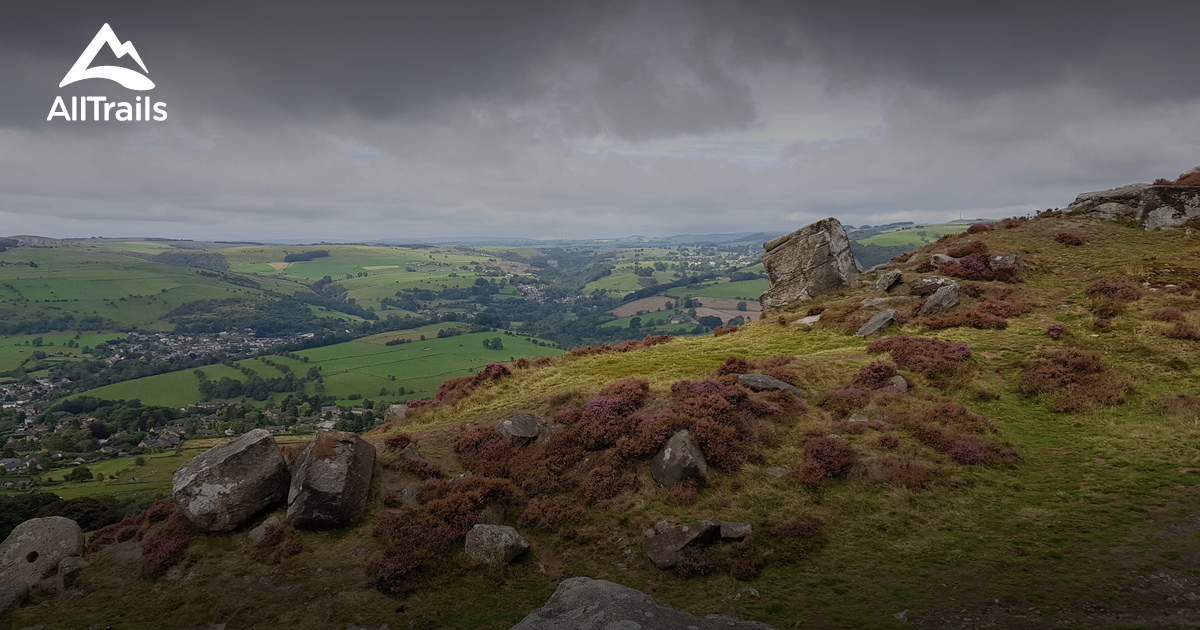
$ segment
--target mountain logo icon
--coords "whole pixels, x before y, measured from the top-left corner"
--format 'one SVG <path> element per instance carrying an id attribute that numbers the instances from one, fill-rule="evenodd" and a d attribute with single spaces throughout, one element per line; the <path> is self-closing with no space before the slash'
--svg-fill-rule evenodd
<path id="1" fill-rule="evenodd" d="M 105 23 L 59 84 L 60 88 L 78 81 L 89 79 L 108 79 L 118 83 L 127 89 L 141 91 L 153 89 L 155 85 L 148 77 L 133 70 L 117 66 L 103 66 L 89 67 L 103 46 L 107 45 L 118 59 L 128 54 L 141 67 L 144 73 L 148 71 L 132 42 L 121 43 L 108 23 Z"/>

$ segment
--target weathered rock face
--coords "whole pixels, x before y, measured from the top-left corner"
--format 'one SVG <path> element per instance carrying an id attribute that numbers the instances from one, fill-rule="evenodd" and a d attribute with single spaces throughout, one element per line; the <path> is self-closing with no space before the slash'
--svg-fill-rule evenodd
<path id="1" fill-rule="evenodd" d="M 897 309 L 887 309 L 875 315 L 856 332 L 856 336 L 867 336 L 873 334 L 894 323 L 898 315 Z"/>
<path id="2" fill-rule="evenodd" d="M 398 425 L 404 424 L 407 416 L 408 407 L 403 404 L 391 404 L 386 410 L 384 416 L 384 421 L 387 423 L 392 423 Z"/>
<path id="3" fill-rule="evenodd" d="M 63 559 L 59 564 L 57 572 L 57 591 L 59 595 L 63 594 L 73 586 L 78 579 L 87 564 L 83 557 L 74 556 Z"/>
<path id="4" fill-rule="evenodd" d="M 541 427 L 537 418 L 530 414 L 520 414 L 502 420 L 496 427 L 497 432 L 511 443 L 517 446 L 521 446 L 537 438 Z"/>
<path id="5" fill-rule="evenodd" d="M 677 527 L 671 528 L 643 539 L 643 552 L 659 569 L 666 569 L 672 567 L 678 562 L 679 552 L 687 546 L 695 542 L 703 542 L 716 539 L 721 534 L 721 527 L 718 522 L 704 520 Z"/>
<path id="6" fill-rule="evenodd" d="M 75 521 L 61 516 L 29 519 L 16 527 L 0 546 L 0 585 L 30 586 L 53 574 L 63 559 L 74 556 L 83 556 L 84 540 L 82 530 Z"/>
<path id="7" fill-rule="evenodd" d="M 764 244 L 765 253 L 762 258 L 771 286 L 760 298 L 763 311 L 782 308 L 799 301 L 804 301 L 825 293 L 856 285 L 860 273 L 850 248 L 850 240 L 837 218 L 827 218 Z"/>
<path id="8" fill-rule="evenodd" d="M 898 283 L 902 282 L 902 272 L 896 268 L 891 270 L 881 273 L 877 278 L 873 286 L 874 290 L 879 291 L 886 291 Z"/>
<path id="9" fill-rule="evenodd" d="M 706 480 L 708 472 L 708 467 L 702 452 L 693 440 L 687 430 L 681 430 L 670 438 L 662 449 L 651 462 L 651 474 L 655 481 L 661 485 L 669 487 L 684 479 L 693 478 Z"/>
<path id="10" fill-rule="evenodd" d="M 799 396 L 803 393 L 795 386 L 765 374 L 739 374 L 737 377 L 740 384 L 754 391 L 759 391 L 780 390 L 787 391 Z"/>
<path id="11" fill-rule="evenodd" d="M 1189 186 L 1133 184 L 1115 189 L 1080 194 L 1066 209 L 1066 213 L 1111 220 L 1121 216 L 1129 217 L 1141 223 L 1147 231 L 1179 226 L 1188 220 L 1200 215 L 1200 187 Z"/>
<path id="12" fill-rule="evenodd" d="M 508 564 L 529 547 L 528 542 L 512 527 L 500 525 L 476 524 L 467 534 L 465 541 L 465 550 L 468 556 L 474 560 L 496 566 Z"/>
<path id="13" fill-rule="evenodd" d="M 921 316 L 938 314 L 947 312 L 958 306 L 960 301 L 958 288 L 957 284 L 950 284 L 940 288 L 928 298 L 918 311 Z"/>
<path id="14" fill-rule="evenodd" d="M 879 389 L 884 390 L 896 391 L 902 393 L 907 393 L 908 389 L 908 384 L 904 377 L 900 375 L 897 375 L 888 380 L 889 384 Z"/>
<path id="15" fill-rule="evenodd" d="M 944 266 L 957 263 L 958 259 L 948 255 L 939 253 L 932 256 L 930 261 L 932 265 L 940 269 Z"/>
<path id="16" fill-rule="evenodd" d="M 336 527 L 349 524 L 358 517 L 366 503 L 373 471 L 376 454 L 376 448 L 353 433 L 337 431 L 322 431 L 299 455 L 294 466 L 288 501 L 287 522 L 297 527 L 308 528 Z"/>
<path id="17" fill-rule="evenodd" d="M 187 518 L 198 528 L 204 531 L 230 531 L 255 515 L 284 499 L 287 491 L 289 476 L 285 462 L 271 434 L 266 429 L 255 429 L 231 442 L 214 447 L 186 463 L 173 476 L 173 496 Z"/>
<path id="18" fill-rule="evenodd" d="M 666 605 L 641 591 L 604 580 L 577 577 L 564 580 L 544 606 L 535 611 L 515 626 L 511 630 L 758 630 L 774 630 L 772 626 L 721 615 L 695 616 Z"/>

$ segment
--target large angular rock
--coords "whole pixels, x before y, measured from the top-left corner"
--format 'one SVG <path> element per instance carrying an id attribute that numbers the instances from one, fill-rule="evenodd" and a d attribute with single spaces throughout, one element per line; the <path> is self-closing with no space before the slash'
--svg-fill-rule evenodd
<path id="1" fill-rule="evenodd" d="M 255 429 L 231 442 L 211 448 L 183 465 L 173 476 L 173 496 L 186 517 L 200 530 L 213 532 L 230 531 L 264 510 L 282 501 L 286 496 L 289 479 L 288 469 L 273 437 L 266 429 Z"/>
<path id="2" fill-rule="evenodd" d="M 856 332 L 856 336 L 868 336 L 896 322 L 898 311 L 895 309 L 887 309 L 875 315 Z"/>
<path id="3" fill-rule="evenodd" d="M 83 556 L 84 540 L 81 528 L 74 520 L 59 516 L 28 519 L 16 527 L 0 546 L 0 585 L 21 585 L 30 586 L 54 573 L 61 561 L 66 557 Z"/>
<path id="4" fill-rule="evenodd" d="M 720 523 L 708 520 L 702 520 L 678 527 L 671 528 L 643 539 L 643 552 L 659 569 L 666 569 L 672 567 L 678 562 L 679 552 L 687 546 L 695 542 L 705 542 L 719 538 L 721 531 Z"/>
<path id="5" fill-rule="evenodd" d="M 389 423 L 399 426 L 405 423 L 408 409 L 406 405 L 402 404 L 392 404 L 385 410 L 384 419 L 385 423 Z"/>
<path id="6" fill-rule="evenodd" d="M 1121 188 L 1080 194 L 1066 209 L 1067 213 L 1102 219 L 1114 219 L 1120 217 L 1128 217 L 1137 221 L 1147 230 L 1153 230 L 1176 227 L 1200 215 L 1200 187 L 1193 186 L 1132 184 Z"/>
<path id="7" fill-rule="evenodd" d="M 604 580 L 577 577 L 562 581 L 546 604 L 526 617 L 510 630 L 775 630 L 772 626 L 721 615 L 695 616 L 675 609 L 638 590 Z"/>
<path id="8" fill-rule="evenodd" d="M 879 291 L 887 291 L 892 287 L 902 281 L 902 272 L 896 268 L 891 270 L 881 273 L 877 278 L 873 286 L 874 290 Z"/>
<path id="9" fill-rule="evenodd" d="M 996 254 L 989 257 L 989 265 L 994 271 L 1011 270 L 1019 270 L 1024 267 L 1024 263 L 1018 255 L 1014 254 Z"/>
<path id="10" fill-rule="evenodd" d="M 840 222 L 834 218 L 827 218 L 764 244 L 765 253 L 762 258 L 771 286 L 759 299 L 764 312 L 785 307 L 796 302 L 809 300 L 818 295 L 857 285 L 860 273 L 850 248 L 850 241 Z"/>
<path id="11" fill-rule="evenodd" d="M 294 466 L 288 501 L 287 522 L 300 528 L 321 528 L 347 525 L 357 518 L 365 506 L 373 473 L 376 451 L 375 447 L 354 433 L 338 431 L 322 431 L 299 455 Z"/>
<path id="12" fill-rule="evenodd" d="M 792 385 L 776 378 L 763 374 L 739 374 L 737 377 L 739 384 L 757 392 L 758 391 L 781 390 L 790 392 L 798 396 L 803 394 L 800 390 Z"/>
<path id="13" fill-rule="evenodd" d="M 919 310 L 919 315 L 924 316 L 948 312 L 958 306 L 960 300 L 958 288 L 957 284 L 951 284 L 940 288 L 928 298 L 926 300 Z"/>
<path id="14" fill-rule="evenodd" d="M 517 446 L 522 446 L 537 438 L 541 428 L 538 419 L 530 414 L 519 414 L 502 420 L 496 427 L 497 432 L 511 443 Z"/>
<path id="15" fill-rule="evenodd" d="M 465 541 L 465 551 L 471 559 L 495 566 L 506 565 L 530 547 L 528 543 L 514 528 L 508 526 L 489 524 L 476 524 L 467 534 Z"/>
<path id="16" fill-rule="evenodd" d="M 651 461 L 651 474 L 655 481 L 661 485 L 670 487 L 685 479 L 694 478 L 702 481 L 707 479 L 708 467 L 702 452 L 692 439 L 687 429 L 680 431 L 671 437 L 663 448 Z"/>

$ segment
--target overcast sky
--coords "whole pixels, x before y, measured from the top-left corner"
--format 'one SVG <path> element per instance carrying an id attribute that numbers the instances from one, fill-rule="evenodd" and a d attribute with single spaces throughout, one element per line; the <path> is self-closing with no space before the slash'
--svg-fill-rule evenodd
<path id="1" fill-rule="evenodd" d="M 408 237 L 489 235 L 574 238 L 752 231 L 787 232 L 828 215 L 853 225 L 1006 216 L 1066 205 L 1080 192 L 1174 176 L 1200 163 L 1200 2 L 585 2 L 311 2 L 143 2 L 6 2 L 0 39 L 0 234 L 247 239 L 365 240 Z M 57 86 L 104 23 L 136 47 L 156 88 L 135 93 L 103 78 Z M 103 95 L 122 102 L 146 95 L 167 105 L 167 122 L 46 121 L 55 96 Z M 94 64 L 134 65 L 104 49 Z"/>

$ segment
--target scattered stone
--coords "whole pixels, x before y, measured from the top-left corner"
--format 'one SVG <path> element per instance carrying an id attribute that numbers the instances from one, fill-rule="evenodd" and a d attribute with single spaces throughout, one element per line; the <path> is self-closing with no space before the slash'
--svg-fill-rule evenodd
<path id="1" fill-rule="evenodd" d="M 902 272 L 896 268 L 879 275 L 873 286 L 874 290 L 879 291 L 886 291 L 898 283 L 902 282 Z"/>
<path id="2" fill-rule="evenodd" d="M 780 390 L 787 391 L 797 396 L 801 396 L 802 392 L 794 386 L 778 379 L 764 374 L 739 374 L 737 377 L 740 384 L 754 391 Z"/>
<path id="3" fill-rule="evenodd" d="M 184 514 L 199 530 L 214 532 L 230 531 L 285 498 L 289 480 L 288 469 L 272 435 L 266 429 L 255 429 L 231 442 L 213 447 L 184 464 L 173 476 L 173 496 Z"/>
<path id="4" fill-rule="evenodd" d="M 956 286 L 957 282 L 950 278 L 942 276 L 930 276 L 928 277 L 916 279 L 909 283 L 910 292 L 914 295 L 923 296 L 930 296 L 939 289 L 945 286 Z"/>
<path id="5" fill-rule="evenodd" d="M 16 527 L 0 546 L 0 585 L 22 585 L 31 586 L 52 574 L 64 558 L 83 555 L 84 547 L 84 537 L 80 526 L 73 520 L 60 516 L 29 519 Z"/>
<path id="6" fill-rule="evenodd" d="M 410 442 L 398 455 L 399 459 L 404 460 L 416 458 L 421 458 L 419 447 L 416 442 Z"/>
<path id="7" fill-rule="evenodd" d="M 344 526 L 355 520 L 366 505 L 376 454 L 376 448 L 353 433 L 338 431 L 320 431 L 312 442 L 307 445 L 297 458 L 288 497 L 287 522 L 297 527 L 312 528 Z"/>
<path id="8" fill-rule="evenodd" d="M 924 316 L 948 312 L 958 306 L 960 300 L 957 284 L 951 284 L 940 288 L 928 298 L 926 300 L 919 310 L 919 315 Z"/>
<path id="9" fill-rule="evenodd" d="M 760 599 L 761 595 L 759 591 L 751 587 L 745 587 L 738 592 L 734 597 L 735 600 L 756 600 Z"/>
<path id="10" fill-rule="evenodd" d="M 655 523 L 654 529 L 654 533 L 660 534 L 665 532 L 670 529 L 670 521 L 662 520 Z"/>
<path id="11" fill-rule="evenodd" d="M 670 487 L 685 479 L 693 478 L 703 481 L 707 479 L 708 467 L 702 452 L 693 440 L 687 429 L 680 431 L 671 437 L 663 448 L 654 458 L 651 463 L 651 474 L 655 481 L 664 487 Z"/>
<path id="12" fill-rule="evenodd" d="M 88 563 L 82 557 L 76 556 L 72 556 L 63 559 L 58 565 L 57 574 L 57 594 L 62 595 L 73 586 Z"/>
<path id="13" fill-rule="evenodd" d="M 530 414 L 520 414 L 502 420 L 497 426 L 497 432 L 515 446 L 522 446 L 535 439 L 539 436 L 540 426 L 538 419 Z"/>
<path id="14" fill-rule="evenodd" d="M 784 476 L 788 471 L 788 469 L 781 467 L 771 467 L 766 470 L 766 473 L 774 477 L 779 478 Z"/>
<path id="15" fill-rule="evenodd" d="M 720 525 L 713 521 L 703 520 L 686 525 L 669 529 L 664 532 L 643 540 L 643 552 L 659 569 L 667 569 L 675 565 L 678 561 L 679 552 L 685 547 L 694 542 L 703 542 L 717 538 L 720 533 Z"/>
<path id="16" fill-rule="evenodd" d="M 401 426 L 405 424 L 408 409 L 406 405 L 402 404 L 392 404 L 385 410 L 384 419 L 385 423 L 390 423 L 397 426 Z"/>
<path id="17" fill-rule="evenodd" d="M 868 336 L 877 332 L 890 325 L 894 324 L 899 313 L 896 309 L 888 309 L 878 313 L 872 317 L 856 332 L 856 336 Z"/>
<path id="18" fill-rule="evenodd" d="M 401 503 L 406 506 L 411 507 L 418 505 L 418 498 L 423 487 L 422 483 L 410 483 L 402 486 L 398 493 Z"/>
<path id="19" fill-rule="evenodd" d="M 908 384 L 902 375 L 897 375 L 889 379 L 889 384 L 879 389 L 882 391 L 897 391 L 901 393 L 907 393 L 908 389 Z"/>
<path id="20" fill-rule="evenodd" d="M 913 298 L 906 296 L 898 296 L 880 297 L 863 299 L 860 303 L 862 307 L 875 309 L 894 308 L 912 305 Z"/>
<path id="21" fill-rule="evenodd" d="M 730 521 L 719 521 L 720 537 L 726 539 L 742 539 L 751 535 L 752 531 L 752 527 L 751 523 Z"/>
<path id="22" fill-rule="evenodd" d="M 849 422 L 869 422 L 869 420 L 864 414 L 853 414 L 848 418 Z"/>
<path id="23" fill-rule="evenodd" d="M 474 474 L 470 471 L 465 471 L 453 476 L 447 480 L 447 484 L 456 484 L 465 479 L 472 476 Z"/>
<path id="24" fill-rule="evenodd" d="M 796 302 L 809 300 L 822 294 L 857 285 L 860 273 L 850 248 L 850 242 L 845 230 L 836 218 L 828 218 L 809 225 L 794 232 L 765 243 L 762 260 L 770 281 L 770 288 L 760 297 L 763 312 L 786 307 Z"/>
<path id="25" fill-rule="evenodd" d="M 958 263 L 958 259 L 954 257 L 944 254 L 934 254 L 931 258 L 931 264 L 936 267 L 940 268 L 949 265 Z"/>
<path id="26" fill-rule="evenodd" d="M 577 577 L 562 581 L 545 605 L 533 612 L 510 630 L 734 630 L 775 630 L 772 626 L 721 615 L 695 616 L 669 606 L 638 590 L 604 580 Z"/>
<path id="27" fill-rule="evenodd" d="M 28 595 L 31 588 L 29 584 L 12 584 L 8 585 L 0 585 L 0 614 L 2 614 L 10 609 L 15 609 L 24 603 Z"/>
<path id="28" fill-rule="evenodd" d="M 273 526 L 282 526 L 282 522 L 277 516 L 272 516 L 248 532 L 247 537 L 250 542 L 254 544 L 259 544 L 264 540 L 267 534 L 267 529 Z"/>
<path id="29" fill-rule="evenodd" d="M 820 320 L 821 316 L 819 313 L 815 315 L 808 316 L 798 319 L 793 323 L 798 324 L 809 326 L 813 326 Z"/>
<path id="30" fill-rule="evenodd" d="M 898 621 L 905 623 L 910 623 L 907 617 L 908 609 L 903 611 L 895 614 L 892 616 Z"/>
<path id="31" fill-rule="evenodd" d="M 465 544 L 465 550 L 468 556 L 474 560 L 491 565 L 506 565 L 528 548 L 530 544 L 513 528 L 508 526 L 485 524 L 476 524 L 467 534 Z"/>

